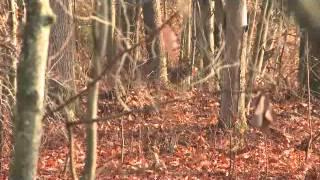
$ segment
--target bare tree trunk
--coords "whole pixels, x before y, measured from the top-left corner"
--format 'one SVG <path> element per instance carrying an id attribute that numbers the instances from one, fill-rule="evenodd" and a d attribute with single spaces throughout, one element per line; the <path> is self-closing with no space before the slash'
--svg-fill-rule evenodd
<path id="1" fill-rule="evenodd" d="M 108 37 L 107 39 L 109 29 L 108 25 L 98 22 L 93 22 L 93 30 L 92 28 L 94 43 L 94 56 L 93 61 L 91 65 L 91 70 L 90 74 L 92 79 L 94 79 L 98 77 L 101 71 L 100 63 L 105 56 L 108 48 Z M 96 156 L 97 144 L 97 123 L 92 123 L 87 125 L 87 149 L 83 179 L 87 180 L 91 180 L 95 179 L 96 166 L 96 162 L 97 154 Z M 95 118 L 97 118 L 98 102 L 99 85 L 98 82 L 91 86 L 89 90 L 88 101 L 88 111 L 87 120 L 90 121 Z M 95 7 L 97 15 L 98 16 L 105 20 L 109 19 L 108 4 L 105 0 L 95 0 Z"/>
<path id="2" fill-rule="evenodd" d="M 215 0 L 215 6 L 214 15 L 215 21 L 214 32 L 215 48 L 221 50 L 219 49 L 224 48 L 223 46 L 225 42 L 225 38 L 226 22 L 226 16 L 224 0 Z M 216 86 L 217 89 L 221 89 L 221 71 L 218 71 L 216 77 L 215 77 L 218 82 Z M 224 53 L 223 54 L 222 52 L 221 56 L 218 61 L 222 61 L 224 58 Z M 224 49 L 222 49 L 223 52 L 226 50 Z"/>
<path id="3" fill-rule="evenodd" d="M 259 49 L 257 49 L 253 52 L 256 53 L 254 59 L 255 57 L 255 63 L 257 63 L 256 70 L 258 74 L 261 73 L 264 58 L 265 50 L 266 52 L 267 38 L 269 28 L 270 20 L 271 13 L 273 9 L 273 6 L 274 2 L 270 0 L 269 1 L 269 3 L 266 3 L 264 7 L 266 8 L 264 11 L 263 17 L 259 23 L 261 23 L 261 25 L 258 24 L 258 26 L 257 30 L 260 34 L 258 35 L 261 37 L 257 37 L 261 40 L 257 40 L 261 43 L 259 44 L 255 44 L 258 45 L 254 47 L 259 47 Z"/>
<path id="4" fill-rule="evenodd" d="M 192 23 L 191 27 L 191 51 L 190 62 L 188 62 L 190 65 L 189 70 L 189 74 L 192 74 L 192 71 L 195 66 L 196 58 L 196 48 L 198 40 L 196 37 L 197 35 L 197 30 L 198 32 L 197 26 L 198 18 L 196 18 L 197 16 L 197 1 L 191 1 L 192 11 L 192 15 L 191 19 L 190 19 Z M 184 89 L 185 88 L 191 87 L 192 76 L 187 76 L 182 84 Z"/>
<path id="5" fill-rule="evenodd" d="M 4 156 L 4 147 L 3 149 L 5 141 L 5 140 L 4 137 L 5 139 L 4 129 L 5 125 L 5 121 L 4 117 L 5 107 L 4 109 L 5 105 L 4 106 L 3 101 L 0 101 L 0 114 L 1 112 L 0 117 L 0 158 L 1 160 Z M 3 88 L 2 84 L 3 82 L 4 81 L 0 80 L 0 96 L 3 100 L 5 99 L 5 95 L 3 93 Z M 2 171 L 2 167 L 3 167 L 2 161 L 0 161 L 0 171 Z"/>
<path id="6" fill-rule="evenodd" d="M 214 40 L 215 38 L 215 44 L 216 48 L 220 48 L 221 47 L 224 40 L 225 40 L 224 36 L 226 23 L 226 14 L 225 9 L 224 0 L 215 0 L 215 9 L 214 13 L 215 23 L 214 36 L 215 34 Z"/>
<path id="7" fill-rule="evenodd" d="M 17 104 L 16 102 L 17 112 L 15 122 L 15 129 L 14 152 L 12 162 L 10 169 L 10 179 L 23 179 L 32 180 L 36 178 L 38 155 L 41 137 L 43 109 L 45 86 L 45 77 L 50 28 L 51 24 L 54 22 L 54 18 L 50 8 L 48 0 L 26 0 L 27 16 L 27 20 L 25 28 L 23 50 L 22 49 L 23 58 L 18 66 L 17 83 Z"/>
<path id="8" fill-rule="evenodd" d="M 183 16 L 183 27 L 181 35 L 181 43 L 180 54 L 179 59 L 182 61 L 190 60 L 191 58 L 191 46 L 192 28 L 192 18 L 190 14 L 192 14 L 193 9 L 192 8 L 192 1 L 186 1 L 188 2 L 187 7 L 187 11 L 189 15 L 190 16 L 184 15 L 186 16 Z"/>
<path id="9" fill-rule="evenodd" d="M 238 130 L 241 132 L 243 132 L 247 129 L 246 108 L 246 83 L 247 63 L 247 47 L 248 43 L 247 42 L 248 38 L 248 34 L 244 29 L 243 31 L 243 35 L 241 45 L 240 67 L 240 93 L 238 105 L 239 117 L 240 121 Z M 243 7 L 244 5 L 246 10 L 247 8 L 246 0 L 242 0 L 243 5 Z M 242 12 L 246 14 L 242 14 L 241 16 L 246 19 L 247 19 L 247 12 Z"/>
<path id="10" fill-rule="evenodd" d="M 273 11 L 271 16 L 273 17 L 269 19 L 270 32 L 270 36 L 267 40 L 266 45 L 266 47 L 263 59 L 261 71 L 261 77 L 264 77 L 265 73 L 267 69 L 266 69 L 268 62 L 271 58 L 272 57 L 274 57 L 274 61 L 276 65 L 278 64 L 278 60 L 280 57 L 281 52 L 284 44 L 282 40 L 284 36 L 283 33 L 283 24 L 284 18 L 282 13 L 280 13 L 284 11 L 283 3 L 283 0 L 277 0 L 273 2 Z"/>
<path id="11" fill-rule="evenodd" d="M 11 0 L 9 1 L 10 5 L 10 11 L 11 9 L 10 17 L 10 21 L 11 37 L 11 41 L 13 46 L 17 48 L 18 48 L 17 40 L 18 26 L 18 21 L 16 12 L 17 12 L 16 4 L 15 0 Z M 17 58 L 13 56 L 11 57 L 13 57 L 11 61 L 9 75 L 9 81 L 11 85 L 11 86 L 8 87 L 12 87 L 12 94 L 15 95 L 16 91 L 16 80 L 17 62 Z M 12 106 L 14 103 L 14 101 L 11 97 L 10 99 L 10 105 Z"/>
<path id="12" fill-rule="evenodd" d="M 201 46 L 197 48 L 201 51 L 202 51 L 203 59 L 203 67 L 205 70 L 205 75 L 210 74 L 211 70 L 209 67 L 212 63 L 214 49 L 214 16 L 213 12 L 214 6 L 214 1 L 208 0 L 201 0 L 200 3 L 200 7 L 199 9 L 197 8 L 199 14 L 200 20 L 199 19 L 197 25 L 198 27 L 197 38 L 200 42 Z"/>
<path id="13" fill-rule="evenodd" d="M 240 77 L 239 66 L 241 51 L 241 45 L 243 32 L 242 21 L 242 14 L 241 9 L 243 5 L 240 0 L 234 0 L 232 1 L 226 1 L 226 33 L 225 31 L 226 42 L 223 66 L 225 66 L 221 71 L 221 98 L 220 121 L 220 126 L 225 128 L 232 127 L 235 119 L 238 115 L 238 102 L 240 86 Z"/>
<path id="14" fill-rule="evenodd" d="M 161 83 L 166 84 L 168 83 L 167 66 L 166 58 L 162 45 L 162 39 L 160 36 L 155 38 L 152 42 L 147 44 L 147 48 L 149 57 L 149 61 L 146 63 L 147 67 L 147 75 L 150 75 L 159 79 Z M 143 11 L 145 30 L 146 36 L 150 36 L 152 32 L 156 32 L 154 31 L 162 24 L 160 10 L 160 1 L 154 0 L 150 0 L 152 1 L 145 2 L 143 6 Z"/>
<path id="15" fill-rule="evenodd" d="M 306 65 L 307 67 L 305 57 L 306 57 L 305 48 L 307 44 L 306 43 L 308 42 L 306 38 L 307 37 L 306 34 L 307 32 L 303 29 L 301 29 L 300 32 L 300 39 L 299 56 L 299 79 L 300 87 L 305 93 L 306 91 L 307 81 L 306 83 L 307 78 L 306 76 L 307 74 L 306 69 L 307 71 Z"/>
<path id="16" fill-rule="evenodd" d="M 49 67 L 49 78 L 52 70 L 55 76 L 59 78 L 57 80 L 62 86 L 53 89 L 58 89 L 58 95 L 63 99 L 61 100 L 66 100 L 70 97 L 74 95 L 76 91 L 74 68 L 74 51 L 75 43 L 74 38 L 73 15 L 72 4 L 71 0 L 50 0 L 50 4 L 53 10 L 57 17 L 57 21 L 52 27 L 50 35 L 49 54 L 48 69 Z M 75 109 L 78 103 L 72 103 L 68 108 L 68 116 L 74 118 Z M 49 88 L 49 94 L 52 93 Z"/>
<path id="17" fill-rule="evenodd" d="M 310 68 L 310 87 L 311 93 L 317 97 L 320 97 L 320 83 L 319 72 L 320 66 L 319 62 L 320 54 L 319 47 L 320 41 L 319 34 L 320 14 L 317 12 L 320 7 L 320 2 L 315 0 L 290 0 L 290 3 L 288 0 L 289 9 L 294 12 L 296 18 L 299 24 L 301 29 L 303 30 L 301 34 L 300 51 L 300 65 L 299 67 L 300 85 L 302 89 L 306 87 L 307 83 L 307 66 L 311 67 Z M 306 64 L 307 62 L 304 55 L 305 54 L 304 49 L 305 45 L 309 47 L 309 65 Z"/>
<path id="18" fill-rule="evenodd" d="M 320 58 L 320 50 L 319 52 L 320 44 L 319 46 L 320 39 L 318 35 L 316 34 L 320 31 L 318 30 L 311 30 L 309 29 L 308 31 L 302 30 L 301 34 L 300 47 L 300 51 L 299 76 L 300 86 L 304 93 L 305 92 L 306 92 L 308 83 L 307 78 L 308 69 L 307 68 L 307 63 L 309 63 L 310 71 L 310 79 L 309 79 L 311 94 L 319 98 L 320 96 L 320 76 L 319 78 L 320 70 L 319 60 Z M 306 55 L 305 46 L 309 47 L 308 52 L 309 50 L 309 62 L 307 62 L 306 57 L 305 53 Z"/>
<path id="19" fill-rule="evenodd" d="M 107 38 L 107 46 L 108 48 L 106 49 L 107 61 L 112 61 L 112 59 L 115 53 L 115 39 L 114 37 L 116 25 L 115 13 L 116 15 L 115 9 L 114 0 L 107 0 L 106 4 L 107 14 L 107 20 L 110 24 L 111 25 L 107 25 L 107 33 L 108 31 Z"/>
<path id="20" fill-rule="evenodd" d="M 264 54 L 265 50 L 268 31 L 269 21 L 272 9 L 273 4 L 273 0 L 267 0 L 263 1 L 261 18 L 257 26 L 257 34 L 253 48 L 254 48 L 252 58 L 250 64 L 249 74 L 249 79 L 248 90 L 251 91 L 255 81 L 256 77 L 260 74 L 262 67 Z"/>
<path id="21" fill-rule="evenodd" d="M 139 42 L 141 23 L 140 17 L 141 13 L 141 5 L 140 1 L 142 0 L 136 0 L 136 4 L 134 18 L 135 25 L 134 28 L 133 36 L 134 36 L 133 40 L 134 44 L 137 44 Z M 130 69 L 131 73 L 130 73 L 132 78 L 134 79 L 136 78 L 137 62 L 140 58 L 140 51 L 142 51 L 138 48 L 136 48 L 133 52 L 133 61 Z"/>
<path id="22" fill-rule="evenodd" d="M 49 72 L 49 78 L 51 73 L 55 73 L 58 78 L 57 80 L 62 86 L 57 85 L 49 84 L 49 94 L 53 94 L 58 96 L 58 101 L 62 104 L 66 100 L 75 95 L 76 91 L 74 65 L 74 61 L 75 39 L 74 30 L 73 11 L 72 4 L 71 0 L 50 0 L 50 4 L 53 10 L 57 17 L 57 21 L 53 26 L 50 33 L 49 56 L 48 64 Z M 73 179 L 77 179 L 76 168 L 75 155 L 73 149 L 74 145 L 70 143 L 74 143 L 73 139 L 72 128 L 68 129 L 69 136 L 70 152 L 70 169 Z M 67 121 L 73 121 L 75 117 L 75 111 L 78 110 L 78 101 L 77 101 L 65 107 L 63 112 Z M 57 90 L 58 92 L 54 91 Z"/>
<path id="23" fill-rule="evenodd" d="M 254 11 L 250 13 L 251 15 L 250 19 L 253 19 L 250 22 L 248 35 L 248 39 L 247 44 L 248 42 L 247 49 L 247 56 L 250 57 L 251 57 L 252 52 L 251 51 L 253 45 L 251 43 L 253 37 L 256 21 L 257 14 L 259 2 L 259 0 L 255 0 L 254 5 L 255 3 L 253 10 Z"/>
<path id="24" fill-rule="evenodd" d="M 4 94 L 3 87 L 3 80 L 0 79 L 0 96 L 2 100 L 1 102 L 0 100 L 0 159 L 4 158 L 5 155 L 4 155 L 5 135 L 5 115 L 4 117 L 5 111 L 5 104 L 2 102 L 5 102 L 7 98 L 8 97 Z M 2 171 L 3 165 L 2 167 L 3 163 L 4 162 L 0 161 L 0 171 Z"/>
<path id="25" fill-rule="evenodd" d="M 139 21 L 141 5 L 140 0 L 122 0 L 121 9 L 121 18 L 122 24 L 121 28 L 123 35 L 122 39 L 123 43 L 122 43 L 124 47 L 129 48 L 131 47 L 133 43 L 137 42 L 138 38 L 139 28 L 140 26 Z M 124 67 L 132 76 L 129 75 L 128 79 L 130 84 L 130 81 L 134 79 L 135 75 L 136 68 L 136 61 L 139 59 L 136 59 L 141 49 L 137 48 L 135 50 L 129 53 L 130 57 L 131 58 L 126 58 L 126 63 L 125 61 Z"/>

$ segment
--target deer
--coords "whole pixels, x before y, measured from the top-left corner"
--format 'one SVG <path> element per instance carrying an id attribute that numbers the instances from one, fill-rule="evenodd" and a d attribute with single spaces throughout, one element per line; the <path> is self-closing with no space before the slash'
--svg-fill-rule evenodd
<path id="1" fill-rule="evenodd" d="M 273 112 L 272 105 L 269 98 L 266 94 L 262 92 L 258 92 L 256 96 L 254 97 L 253 98 L 250 104 L 250 108 L 252 112 L 253 109 L 253 114 L 252 118 L 249 119 L 249 124 L 254 127 L 257 128 L 264 130 L 267 130 L 273 122 L 274 121 L 274 117 Z"/>

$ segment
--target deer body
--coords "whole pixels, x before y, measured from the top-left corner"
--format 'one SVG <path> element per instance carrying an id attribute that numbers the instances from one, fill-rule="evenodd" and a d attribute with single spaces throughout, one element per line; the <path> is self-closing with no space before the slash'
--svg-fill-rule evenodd
<path id="1" fill-rule="evenodd" d="M 249 119 L 249 124 L 253 126 L 254 127 L 262 129 L 268 129 L 271 124 L 274 120 L 273 116 L 272 105 L 267 95 L 263 93 L 258 93 L 258 95 L 252 99 L 251 107 L 252 107 L 254 112 L 252 118 Z"/>

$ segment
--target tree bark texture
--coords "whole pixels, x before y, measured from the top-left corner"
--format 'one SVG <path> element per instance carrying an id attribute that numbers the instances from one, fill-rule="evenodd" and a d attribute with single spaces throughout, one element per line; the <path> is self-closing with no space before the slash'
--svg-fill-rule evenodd
<path id="1" fill-rule="evenodd" d="M 73 13 L 70 0 L 50 0 L 50 5 L 57 18 L 56 23 L 52 27 L 50 35 L 49 56 L 49 68 L 55 70 L 58 74 L 59 79 L 65 86 L 71 85 L 74 79 L 74 72 L 73 68 L 74 62 L 74 55 L 73 51 L 74 47 L 73 16 L 72 18 Z"/>
<path id="2" fill-rule="evenodd" d="M 247 50 L 247 57 L 251 57 L 252 52 L 251 50 L 253 46 L 252 41 L 253 36 L 255 27 L 257 15 L 258 8 L 259 2 L 259 0 L 255 0 L 254 2 L 254 6 L 250 13 L 250 15 L 249 15 L 251 20 L 250 21 L 248 33 Z"/>
<path id="3" fill-rule="evenodd" d="M 162 45 L 162 40 L 160 36 L 158 36 L 154 38 L 152 42 L 148 42 L 147 45 L 147 49 L 149 57 L 149 61 L 146 63 L 147 69 L 147 76 L 151 74 L 151 77 L 159 79 L 162 83 L 166 84 L 168 82 L 167 67 L 166 57 Z M 143 5 L 143 11 L 145 30 L 146 36 L 152 36 L 152 35 L 162 23 L 161 18 L 160 5 L 160 1 L 156 0 L 150 0 L 152 1 L 145 2 Z"/>
<path id="4" fill-rule="evenodd" d="M 192 17 L 189 15 L 189 16 L 185 15 L 184 17 L 183 15 L 183 24 L 180 43 L 181 45 L 179 59 L 182 61 L 190 61 L 191 57 L 191 45 L 192 27 Z M 186 8 L 188 13 L 189 14 L 192 14 L 193 8 L 191 0 L 186 2 L 188 3 Z"/>
<path id="5" fill-rule="evenodd" d="M 102 59 L 106 56 L 107 50 L 109 48 L 113 48 L 108 46 L 108 32 L 110 27 L 106 24 L 98 22 L 93 22 L 92 30 L 93 34 L 94 46 L 93 51 L 94 49 L 94 57 L 91 66 L 90 76 L 93 79 L 97 78 L 100 74 L 101 70 L 101 63 Z M 84 175 L 82 179 L 89 180 L 94 180 L 96 175 L 97 143 L 97 137 L 98 139 L 97 130 L 97 123 L 92 123 L 87 125 L 87 138 L 86 143 L 87 149 L 85 163 L 84 171 Z M 97 118 L 98 104 L 99 84 L 98 82 L 90 87 L 89 86 L 88 103 L 87 105 L 88 109 L 87 120 L 90 121 L 93 119 Z M 109 17 L 108 11 L 109 3 L 104 0 L 95 0 L 95 6 L 96 12 L 99 17 L 107 21 Z"/>
<path id="6" fill-rule="evenodd" d="M 249 68 L 250 77 L 248 86 L 249 92 L 254 87 L 254 83 L 256 79 L 257 75 L 259 75 L 261 72 L 262 67 L 263 63 L 263 59 L 266 46 L 266 42 L 268 33 L 269 21 L 272 9 L 273 4 L 273 0 L 264 0 L 262 4 L 260 21 L 258 22 L 257 29 L 257 33 L 254 44 L 253 48 L 252 56 Z"/>
<path id="7" fill-rule="evenodd" d="M 41 137 L 41 133 L 43 113 L 43 107 L 45 87 L 45 81 L 46 65 L 48 54 L 48 49 L 50 29 L 51 24 L 54 22 L 54 17 L 51 11 L 48 0 L 26 0 L 27 16 L 27 21 L 25 27 L 24 39 L 23 41 L 22 58 L 18 66 L 17 79 L 17 94 L 16 113 L 14 137 L 14 152 L 10 172 L 10 179 L 19 180 L 23 179 L 30 180 L 36 179 L 37 165 L 39 148 Z"/>
<path id="8" fill-rule="evenodd" d="M 215 21 L 214 34 L 215 44 L 216 48 L 220 48 L 222 46 L 224 39 L 224 35 L 226 24 L 226 14 L 224 0 L 215 0 L 215 8 L 214 15 Z"/>
<path id="9" fill-rule="evenodd" d="M 48 87 L 53 89 L 53 90 L 49 89 L 49 93 L 57 93 L 57 92 L 50 92 L 57 89 L 59 95 L 63 101 L 75 94 L 76 88 L 75 82 L 74 80 L 75 76 L 74 67 L 74 52 L 75 48 L 73 17 L 73 13 L 71 0 L 50 0 L 50 5 L 52 8 L 54 13 L 56 14 L 57 20 L 55 24 L 52 27 L 50 35 L 49 54 L 48 66 L 49 70 L 49 77 L 52 76 L 63 86 L 53 87 Z M 74 116 L 73 114 L 75 110 L 75 104 L 70 104 L 68 112 L 70 117 Z"/>
<path id="10" fill-rule="evenodd" d="M 18 34 L 18 21 L 17 16 L 18 18 L 17 11 L 17 7 L 15 0 L 11 0 L 9 1 L 10 7 L 10 12 L 11 10 L 9 23 L 10 25 L 11 35 L 11 39 L 12 45 L 18 49 L 18 42 L 17 38 Z M 18 59 L 13 54 L 10 65 L 9 82 L 11 84 L 13 95 L 15 95 L 16 91 L 16 79 L 17 65 Z M 11 107 L 14 103 L 14 100 L 10 98 L 10 103 Z"/>
<path id="11" fill-rule="evenodd" d="M 212 70 L 208 69 L 209 67 L 212 63 L 214 48 L 214 16 L 213 12 L 214 8 L 214 1 L 208 0 L 201 0 L 200 3 L 200 7 L 199 9 L 197 8 L 200 19 L 197 22 L 198 31 L 197 32 L 197 38 L 200 42 L 201 46 L 199 48 L 201 52 L 203 49 L 202 55 L 203 53 L 203 66 L 205 70 L 207 70 L 205 74 L 209 74 Z"/>
<path id="12" fill-rule="evenodd" d="M 242 133 L 246 130 L 247 126 L 246 111 L 246 85 L 247 63 L 247 52 L 248 46 L 247 48 L 248 42 L 247 44 L 248 36 L 248 32 L 244 31 L 246 30 L 244 28 L 242 33 L 243 33 L 241 45 L 240 67 L 240 93 L 239 97 L 238 104 L 239 117 L 240 121 L 238 130 Z M 246 0 L 242 0 L 242 2 L 243 6 L 247 6 Z M 242 14 L 242 16 L 247 16 L 243 14 Z"/>
<path id="13" fill-rule="evenodd" d="M 241 51 L 241 46 L 243 27 L 242 29 L 241 22 L 242 19 L 241 14 L 241 0 L 226 1 L 226 32 L 225 30 L 226 44 L 224 54 L 223 68 L 221 71 L 221 98 L 220 121 L 220 126 L 225 128 L 232 127 L 234 118 L 238 117 L 238 102 L 240 86 L 240 76 L 239 67 Z"/>

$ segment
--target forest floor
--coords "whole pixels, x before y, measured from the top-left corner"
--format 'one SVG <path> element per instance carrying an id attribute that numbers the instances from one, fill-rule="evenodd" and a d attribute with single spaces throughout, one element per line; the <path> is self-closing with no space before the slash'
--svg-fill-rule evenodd
<path id="1" fill-rule="evenodd" d="M 307 117 L 308 105 L 305 100 L 294 98 L 287 98 L 283 101 L 278 100 L 274 105 L 276 119 L 274 126 L 285 135 L 285 139 L 275 136 L 266 136 L 258 130 L 250 128 L 242 138 L 231 130 L 223 132 L 215 126 L 218 120 L 219 104 L 217 95 L 205 89 L 195 89 L 189 92 L 180 92 L 168 90 L 148 90 L 142 88 L 138 90 L 132 90 L 126 100 L 129 107 L 140 108 L 153 103 L 153 109 L 98 123 L 98 142 L 97 179 L 223 179 L 229 177 L 241 179 L 263 179 L 267 178 L 294 179 L 303 179 L 307 173 L 311 179 L 320 177 L 315 175 L 320 171 L 320 140 L 314 141 L 307 161 L 305 161 L 305 151 L 294 148 L 309 135 L 310 129 Z M 49 119 L 44 122 L 44 133 L 41 145 L 38 172 L 40 179 L 70 179 L 69 169 L 66 170 L 66 158 L 68 154 L 68 143 L 65 133 L 65 124 L 60 120 Z M 85 149 L 84 139 L 85 135 L 85 129 L 83 125 L 78 125 L 75 129 L 77 170 L 79 174 L 84 165 Z M 122 112 L 123 108 L 114 100 L 101 99 L 99 103 L 99 111 L 100 117 L 105 117 Z M 1 161 L 0 179 L 7 179 L 8 173 L 11 145 L 6 144 Z M 316 104 L 311 104 L 312 125 L 314 134 L 318 133 L 320 128 L 320 106 Z"/>
<path id="2" fill-rule="evenodd" d="M 170 90 L 151 90 L 141 87 L 132 90 L 126 98 L 125 103 L 131 108 L 141 109 L 146 105 L 154 104 L 151 108 L 114 119 L 98 123 L 97 179 L 254 179 L 304 179 L 307 174 L 309 179 L 320 179 L 320 140 L 315 140 L 311 145 L 312 149 L 306 162 L 305 157 L 305 152 L 295 147 L 310 135 L 310 127 L 308 119 L 308 105 L 307 100 L 289 96 L 279 91 L 271 95 L 276 119 L 273 126 L 281 131 L 285 138 L 274 136 L 267 136 L 258 130 L 250 128 L 242 137 L 232 130 L 222 132 L 216 125 L 218 121 L 219 111 L 219 95 L 205 88 L 197 88 L 187 92 L 181 92 Z M 43 121 L 44 127 L 38 163 L 38 171 L 39 179 L 71 179 L 70 172 L 66 167 L 69 150 L 65 123 L 60 113 Z M 299 41 L 294 28 L 289 34 L 281 66 L 282 77 L 291 83 L 289 87 L 295 84 L 297 75 L 294 73 L 298 66 L 298 49 Z M 12 123 L 8 115 L 3 115 L 7 117 L 4 122 L 5 144 L 1 147 L 0 160 L 0 180 L 8 178 L 12 146 Z M 75 142 L 76 166 L 78 174 L 82 173 L 85 155 L 85 125 L 79 125 L 74 128 Z M 114 99 L 103 97 L 99 99 L 99 117 L 107 117 L 123 112 L 123 107 Z M 87 66 L 91 50 L 87 29 L 89 27 L 86 23 L 80 30 L 80 54 L 81 60 L 80 67 Z M 318 134 L 320 130 L 320 103 L 313 100 L 311 106 L 311 115 L 313 134 Z M 92 11 L 87 9 L 87 1 L 82 0 L 78 3 L 77 12 L 81 16 L 89 16 Z M 171 27 L 179 34 L 182 26 L 181 19 Z M 81 104 L 85 110 L 85 99 Z M 277 39 L 276 44 L 283 42 Z M 268 73 L 275 76 L 278 73 Z M 5 8 L 3 12 L 10 12 Z M 252 8 L 253 4 L 248 4 Z"/>

